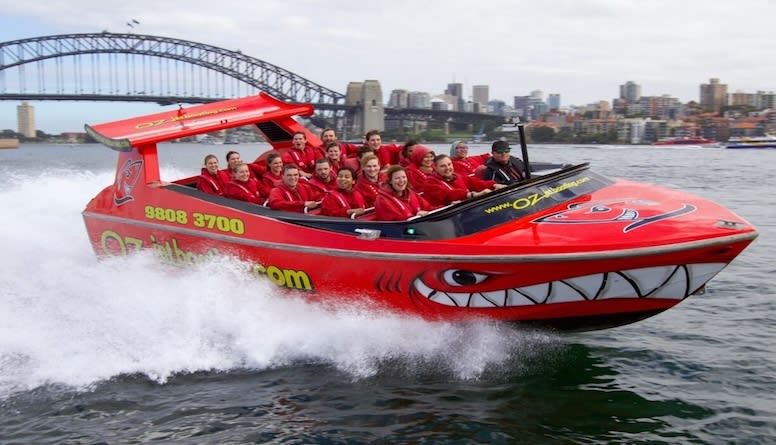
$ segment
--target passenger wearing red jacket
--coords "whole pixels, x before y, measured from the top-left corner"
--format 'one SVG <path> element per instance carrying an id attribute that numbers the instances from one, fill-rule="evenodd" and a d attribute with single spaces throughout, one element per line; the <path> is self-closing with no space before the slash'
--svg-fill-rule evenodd
<path id="1" fill-rule="evenodd" d="M 402 147 L 395 144 L 382 144 L 381 136 L 378 130 L 371 130 L 365 135 L 366 145 L 372 148 L 380 161 L 381 167 L 386 168 L 392 165 L 398 165 L 400 162 Z"/>
<path id="2" fill-rule="evenodd" d="M 290 164 L 283 167 L 283 172 L 282 181 L 271 190 L 269 197 L 269 207 L 275 210 L 279 210 L 304 213 L 319 207 L 320 202 L 310 199 L 309 192 L 307 188 L 299 186 L 300 172 L 296 165 Z"/>
<path id="3" fill-rule="evenodd" d="M 453 166 L 456 173 L 466 175 L 474 175 L 477 168 L 481 166 L 491 157 L 491 153 L 486 153 L 479 155 L 468 156 L 468 145 L 463 141 L 455 141 L 451 146 L 450 153 L 450 157 L 453 163 Z"/>
<path id="4" fill-rule="evenodd" d="M 331 142 L 326 147 L 325 151 L 326 159 L 328 159 L 332 174 L 336 175 L 338 170 L 343 166 L 347 158 L 344 155 L 341 150 L 339 143 L 335 142 Z"/>
<path id="5" fill-rule="evenodd" d="M 281 155 L 278 153 L 270 153 L 266 159 L 267 170 L 263 175 L 260 184 L 260 194 L 265 200 L 268 199 L 270 191 L 274 188 L 277 183 L 282 182 L 283 161 Z"/>
<path id="6" fill-rule="evenodd" d="M 226 153 L 225 158 L 227 162 L 227 165 L 225 169 L 221 170 L 222 172 L 227 174 L 231 180 L 233 174 L 234 168 L 238 165 L 242 163 L 241 156 L 239 152 L 231 150 Z"/>
<path id="7" fill-rule="evenodd" d="M 315 164 L 315 173 L 306 184 L 306 185 L 310 192 L 311 200 L 318 201 L 322 200 L 327 191 L 337 189 L 337 182 L 336 178 L 332 173 L 328 159 L 322 158 L 324 159 L 318 159 Z"/>
<path id="8" fill-rule="evenodd" d="M 226 184 L 224 196 L 230 198 L 249 202 L 262 205 L 264 200 L 260 197 L 258 181 L 250 176 L 249 168 L 247 164 L 243 163 L 238 165 L 234 168 L 232 180 Z"/>
<path id="9" fill-rule="evenodd" d="M 325 157 L 323 151 L 319 148 L 307 144 L 306 134 L 300 131 L 293 134 L 292 147 L 283 154 L 283 163 L 296 165 L 300 171 L 301 176 L 309 179 L 313 175 L 316 160 Z"/>
<path id="10" fill-rule="evenodd" d="M 356 156 L 357 151 L 361 144 L 356 144 L 340 142 L 337 137 L 334 129 L 330 128 L 326 128 L 320 133 L 320 138 L 322 141 L 322 148 L 324 152 L 332 143 L 336 143 L 339 147 L 343 158 Z"/>
<path id="11" fill-rule="evenodd" d="M 408 179 L 404 168 L 398 165 L 389 167 L 386 173 L 388 180 L 387 184 L 381 188 L 376 199 L 375 206 L 375 220 L 382 221 L 401 221 L 416 216 L 422 216 L 427 215 L 431 207 L 428 202 L 408 187 Z"/>
<path id="12" fill-rule="evenodd" d="M 353 189 L 355 175 L 352 169 L 343 166 L 337 174 L 337 189 L 329 191 L 323 199 L 321 206 L 321 214 L 326 216 L 347 217 L 355 218 L 365 213 L 365 205 L 363 196 L 357 191 Z"/>
<path id="13" fill-rule="evenodd" d="M 212 154 L 208 154 L 204 159 L 204 167 L 202 170 L 197 182 L 197 189 L 206 193 L 222 196 L 224 195 L 225 185 L 231 180 L 227 173 L 220 170 L 217 157 Z"/>
<path id="14" fill-rule="evenodd" d="M 369 153 L 364 155 L 361 159 L 362 166 L 360 171 L 357 175 L 355 190 L 359 191 L 364 198 L 367 208 L 373 207 L 380 188 L 380 183 L 385 180 L 381 173 L 381 169 L 379 161 L 376 155 Z"/>
<path id="15" fill-rule="evenodd" d="M 495 189 L 506 187 L 501 184 L 496 184 L 495 181 L 486 181 L 473 176 L 464 175 L 455 173 L 451 158 L 445 154 L 440 154 L 434 158 L 435 168 L 435 174 L 429 177 L 425 184 L 423 197 L 432 205 L 437 206 L 441 206 L 448 205 L 463 200 L 483 195 L 488 193 Z"/>
<path id="16" fill-rule="evenodd" d="M 428 178 L 434 174 L 434 160 L 435 154 L 430 148 L 423 145 L 414 145 L 409 156 L 411 163 L 406 167 L 406 171 L 410 185 L 416 192 L 424 192 L 424 186 Z"/>

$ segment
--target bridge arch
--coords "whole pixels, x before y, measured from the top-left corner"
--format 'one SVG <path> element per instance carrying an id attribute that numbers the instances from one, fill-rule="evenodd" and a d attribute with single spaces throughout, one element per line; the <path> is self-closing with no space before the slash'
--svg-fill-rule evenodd
<path id="1" fill-rule="evenodd" d="M 156 57 L 175 60 L 199 66 L 228 76 L 283 100 L 294 102 L 310 102 L 326 108 L 326 105 L 337 107 L 343 105 L 346 96 L 275 65 L 242 53 L 206 44 L 173 38 L 138 34 L 102 32 L 43 36 L 0 43 L 0 74 L 9 69 L 50 59 L 89 54 L 126 54 Z"/>

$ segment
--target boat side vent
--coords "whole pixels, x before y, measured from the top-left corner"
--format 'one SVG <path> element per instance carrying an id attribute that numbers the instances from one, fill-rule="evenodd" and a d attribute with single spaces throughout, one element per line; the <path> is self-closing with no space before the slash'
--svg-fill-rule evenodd
<path id="1" fill-rule="evenodd" d="M 259 129 L 266 137 L 270 143 L 275 142 L 284 141 L 288 141 L 292 140 L 292 135 L 291 135 L 281 127 L 271 120 L 266 122 L 261 122 L 256 124 Z"/>

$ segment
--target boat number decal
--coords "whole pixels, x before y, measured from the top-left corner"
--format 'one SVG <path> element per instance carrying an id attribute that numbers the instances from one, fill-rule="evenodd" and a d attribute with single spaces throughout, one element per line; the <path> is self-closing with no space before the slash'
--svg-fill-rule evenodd
<path id="1" fill-rule="evenodd" d="M 151 206 L 149 205 L 144 208 L 146 218 L 154 220 L 186 225 L 191 221 L 195 227 L 211 229 L 216 229 L 222 232 L 232 233 L 241 235 L 245 233 L 245 226 L 243 221 L 238 218 L 230 218 L 222 216 L 193 212 L 190 218 L 187 211 L 175 209 Z"/>
<path id="2" fill-rule="evenodd" d="M 200 263 L 209 259 L 223 256 L 217 248 L 208 248 L 204 253 L 191 250 L 184 249 L 176 238 L 171 238 L 166 240 L 158 239 L 155 235 L 150 235 L 150 239 L 147 243 L 142 239 L 129 236 L 123 236 L 113 230 L 104 230 L 100 238 L 100 248 L 105 255 L 112 256 L 125 256 L 145 248 L 151 248 L 159 259 L 164 262 L 180 266 L 190 265 Z M 257 276 L 267 277 L 274 285 L 291 289 L 310 291 L 314 289 L 312 280 L 306 272 L 301 270 L 287 269 L 272 265 L 266 265 L 255 263 L 251 266 L 251 272 Z"/>
<path id="3" fill-rule="evenodd" d="M 210 229 L 214 228 L 214 227 L 223 232 L 231 232 L 237 234 L 244 234 L 245 230 L 243 221 L 238 218 L 229 218 L 222 216 L 207 214 L 203 214 L 195 211 L 192 215 L 194 219 L 194 226 L 203 228 L 206 227 Z"/>
<path id="4" fill-rule="evenodd" d="M 218 114 L 231 111 L 237 110 L 237 107 L 230 107 L 226 108 L 221 108 L 214 110 L 208 110 L 196 113 L 189 114 L 178 110 L 177 114 L 172 117 L 150 121 L 137 124 L 135 128 L 140 129 L 154 127 L 165 124 L 165 123 L 174 122 L 210 115 Z"/>
<path id="5" fill-rule="evenodd" d="M 541 201 L 547 198 L 563 191 L 580 185 L 590 181 L 590 177 L 584 177 L 572 181 L 563 183 L 555 187 L 551 187 L 545 190 L 541 193 L 537 192 L 530 195 L 521 197 L 514 200 L 502 203 L 485 209 L 484 212 L 490 214 L 508 209 L 519 210 L 525 209 L 534 206 Z"/>

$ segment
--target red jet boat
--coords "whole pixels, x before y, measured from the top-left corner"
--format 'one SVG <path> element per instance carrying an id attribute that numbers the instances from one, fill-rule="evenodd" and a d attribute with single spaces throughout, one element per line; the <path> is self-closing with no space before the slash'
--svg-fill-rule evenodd
<path id="1" fill-rule="evenodd" d="M 685 136 L 681 137 L 666 138 L 657 141 L 652 145 L 659 146 L 670 146 L 677 145 L 681 146 L 694 145 L 704 146 L 707 147 L 718 146 L 718 143 L 716 141 L 708 139 L 698 136 Z"/>
<path id="2" fill-rule="evenodd" d="M 88 203 L 83 215 L 91 243 L 99 256 L 126 255 L 141 249 L 152 249 L 162 260 L 181 265 L 201 262 L 215 256 L 230 255 L 251 263 L 252 271 L 278 286 L 306 295 L 322 304 L 365 303 L 431 319 L 448 320 L 489 319 L 537 324 L 563 330 L 591 330 L 623 325 L 658 314 L 698 292 L 757 237 L 757 230 L 742 218 L 715 203 L 681 191 L 606 177 L 591 170 L 588 164 L 566 166 L 494 192 L 437 210 L 426 216 L 400 222 L 378 222 L 369 216 L 353 219 L 275 211 L 262 206 L 203 193 L 196 189 L 196 176 L 170 181 L 161 179 L 157 152 L 159 143 L 250 124 L 277 150 L 289 149 L 293 132 L 304 131 L 310 144 L 321 142 L 295 119 L 313 114 L 312 105 L 284 103 L 263 93 L 256 96 L 225 101 L 85 127 L 88 134 L 119 153 L 115 180 Z"/>

